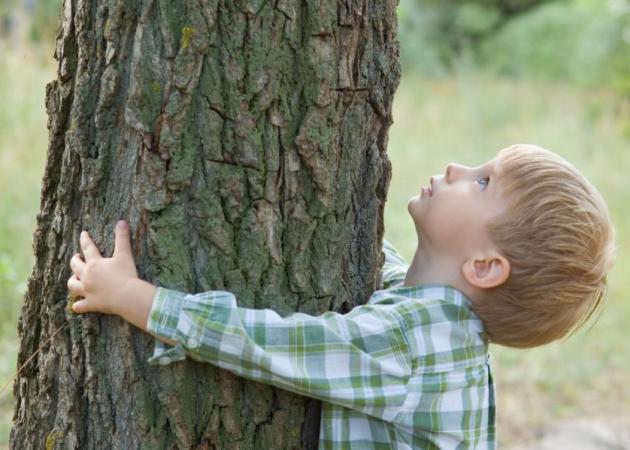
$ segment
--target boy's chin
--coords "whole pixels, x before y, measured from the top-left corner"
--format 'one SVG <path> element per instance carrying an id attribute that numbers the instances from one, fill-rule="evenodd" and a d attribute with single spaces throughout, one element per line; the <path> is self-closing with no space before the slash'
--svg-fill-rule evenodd
<path id="1" fill-rule="evenodd" d="M 413 217 L 418 214 L 420 205 L 421 197 L 420 195 L 415 195 L 417 196 L 411 197 L 408 201 L 407 208 L 410 215 Z"/>
<path id="2" fill-rule="evenodd" d="M 420 200 L 419 198 L 411 198 L 408 203 L 408 213 L 414 224 L 414 225 L 419 237 L 420 233 L 420 226 L 419 226 L 422 215 Z"/>

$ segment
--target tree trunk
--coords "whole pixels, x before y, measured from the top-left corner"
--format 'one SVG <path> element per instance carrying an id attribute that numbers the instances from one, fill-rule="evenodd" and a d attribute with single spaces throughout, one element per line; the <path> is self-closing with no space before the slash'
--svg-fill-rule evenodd
<path id="1" fill-rule="evenodd" d="M 378 287 L 384 206 L 391 171 L 386 152 L 392 97 L 399 80 L 395 0 L 320 0 L 180 1 L 65 0 L 57 43 L 58 79 L 47 86 L 49 146 L 34 244 L 36 259 L 18 327 L 21 340 L 18 365 L 44 344 L 42 351 L 20 374 L 14 385 L 16 404 L 11 440 L 12 449 L 273 449 L 316 448 L 319 429 L 319 403 L 239 378 L 212 366 L 189 360 L 164 367 L 147 366 L 155 340 L 116 317 L 96 314 L 76 316 L 66 310 L 70 257 L 78 251 L 79 231 L 87 229 L 105 256 L 112 255 L 114 223 L 122 217 L 130 222 L 133 249 L 141 279 L 190 293 L 218 289 L 234 292 L 240 306 L 317 314 L 329 310 L 344 311 L 366 301 Z M 45 343 L 65 323 L 67 327 Z"/>

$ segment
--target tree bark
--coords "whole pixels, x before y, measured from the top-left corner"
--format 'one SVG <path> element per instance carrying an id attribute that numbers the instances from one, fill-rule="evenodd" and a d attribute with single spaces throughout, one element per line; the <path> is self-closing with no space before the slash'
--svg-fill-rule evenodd
<path id="1" fill-rule="evenodd" d="M 43 344 L 41 352 L 20 374 L 13 387 L 16 401 L 11 441 L 12 449 L 273 449 L 316 448 L 319 429 L 319 403 L 243 379 L 208 365 L 189 360 L 164 367 L 147 366 L 155 340 L 116 317 L 94 314 L 75 316 L 67 310 L 68 261 L 78 250 L 79 231 L 87 229 L 105 256 L 112 255 L 114 222 L 127 218 L 132 231 L 132 245 L 140 276 L 153 283 L 191 293 L 216 289 L 234 292 L 240 306 L 319 314 L 327 310 L 345 311 L 366 301 L 377 286 L 382 259 L 383 211 L 391 171 L 386 152 L 392 98 L 399 81 L 398 49 L 394 0 L 274 0 L 177 2 L 166 0 L 64 0 L 55 56 L 59 63 L 58 78 L 47 86 L 49 145 L 34 243 L 36 259 L 18 326 L 20 337 L 19 366 Z M 65 323 L 66 328 L 47 341 Z"/>

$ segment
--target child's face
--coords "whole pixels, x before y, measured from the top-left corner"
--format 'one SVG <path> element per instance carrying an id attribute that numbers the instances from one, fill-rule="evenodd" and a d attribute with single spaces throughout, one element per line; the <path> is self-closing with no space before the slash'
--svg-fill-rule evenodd
<path id="1" fill-rule="evenodd" d="M 474 168 L 449 163 L 445 175 L 432 176 L 432 186 L 422 187 L 421 194 L 409 199 L 408 210 L 413 219 L 422 244 L 435 252 L 465 259 L 478 252 L 484 252 L 490 248 L 494 248 L 486 227 L 490 221 L 503 213 L 507 207 L 507 201 L 501 194 L 501 183 L 497 176 L 501 170 L 501 163 L 497 156 L 481 166 Z"/>

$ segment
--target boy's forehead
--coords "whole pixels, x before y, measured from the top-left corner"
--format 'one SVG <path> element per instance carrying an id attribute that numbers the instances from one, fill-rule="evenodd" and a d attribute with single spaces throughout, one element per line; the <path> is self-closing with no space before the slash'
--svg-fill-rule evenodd
<path id="1" fill-rule="evenodd" d="M 487 163 L 490 167 L 492 170 L 496 178 L 501 178 L 503 174 L 503 167 L 502 162 L 499 156 L 497 156 L 491 160 Z"/>
<path id="2" fill-rule="evenodd" d="M 510 175 L 510 170 L 506 168 L 500 154 L 492 160 L 488 161 L 489 166 L 491 169 L 494 176 L 494 194 L 498 197 L 510 203 L 514 200 L 515 193 L 513 189 L 514 185 L 513 181 Z"/>
<path id="3" fill-rule="evenodd" d="M 495 181 L 489 185 L 494 188 L 492 189 L 496 195 L 501 196 L 504 191 L 502 181 L 505 181 L 504 176 L 507 172 L 503 170 L 504 168 L 502 164 L 501 156 L 500 154 L 485 163 L 482 167 L 490 173 L 491 173 Z"/>
<path id="4" fill-rule="evenodd" d="M 496 178 L 500 179 L 503 174 L 503 169 L 501 160 L 499 155 L 498 155 L 481 165 L 481 169 L 487 171 L 492 174 Z"/>

